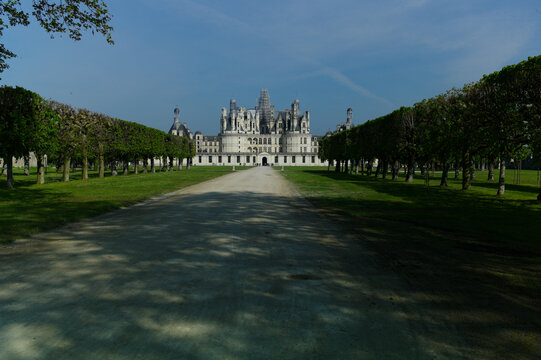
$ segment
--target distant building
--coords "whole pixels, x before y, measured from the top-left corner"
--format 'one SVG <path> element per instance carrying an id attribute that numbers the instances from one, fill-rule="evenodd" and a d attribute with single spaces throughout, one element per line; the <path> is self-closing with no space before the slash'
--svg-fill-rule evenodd
<path id="1" fill-rule="evenodd" d="M 326 133 L 324 137 L 330 136 L 334 134 L 338 133 L 342 131 L 351 129 L 353 126 L 353 113 L 351 108 L 347 108 L 347 117 L 346 122 L 338 124 L 335 131 L 331 132 L 330 130 Z"/>
<path id="2" fill-rule="evenodd" d="M 239 107 L 234 99 L 230 100 L 229 112 L 225 107 L 221 109 L 220 123 L 222 131 L 216 136 L 205 136 L 200 131 L 195 132 L 196 156 L 193 160 L 193 164 L 210 165 L 290 165 L 307 166 L 326 165 L 317 157 L 320 136 L 313 136 L 310 131 L 310 111 L 300 112 L 300 102 L 297 98 L 288 110 L 276 111 L 270 101 L 268 90 L 262 89 L 257 104 L 254 108 Z M 175 122 L 170 131 L 176 135 L 191 137 L 191 133 L 185 124 L 181 124 L 177 116 L 177 109 L 175 109 Z"/>
<path id="3" fill-rule="evenodd" d="M 189 138 L 189 139 L 193 139 L 193 136 L 191 132 L 187 127 L 187 125 L 185 122 L 183 123 L 180 122 L 180 110 L 177 106 L 174 110 L 174 122 L 169 131 L 169 134 L 171 134 Z"/>

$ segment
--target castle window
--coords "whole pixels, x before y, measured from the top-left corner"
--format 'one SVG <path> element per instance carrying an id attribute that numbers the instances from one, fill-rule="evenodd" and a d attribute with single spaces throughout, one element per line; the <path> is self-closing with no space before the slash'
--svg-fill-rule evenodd
<path id="1" fill-rule="evenodd" d="M 201 165 L 202 161 L 202 156 L 199 156 L 198 159 L 200 161 L 198 161 Z"/>
<path id="2" fill-rule="evenodd" d="M 306 160 L 304 155 L 303 157 L 302 155 L 302 163 L 303 163 L 307 162 L 304 160 Z"/>
<path id="3" fill-rule="evenodd" d="M 287 156 L 284 156 L 284 163 L 287 163 Z"/>
<path id="4" fill-rule="evenodd" d="M 278 156 L 275 156 L 275 157 L 274 161 L 276 165 L 278 162 Z"/>
<path id="5" fill-rule="evenodd" d="M 231 163 L 231 156 L 228 156 L 228 163 Z"/>
<path id="6" fill-rule="evenodd" d="M 259 143 L 261 146 L 262 142 L 262 140 L 260 137 L 259 139 Z"/>
<path id="7" fill-rule="evenodd" d="M 250 163 L 250 156 L 246 156 L 246 162 L 249 163 Z"/>
<path id="8" fill-rule="evenodd" d="M 311 162 L 314 163 L 315 163 L 315 156 L 312 156 L 311 158 Z"/>
<path id="9" fill-rule="evenodd" d="M 209 156 L 209 163 L 212 163 L 212 156 Z"/>
<path id="10" fill-rule="evenodd" d="M 240 156 L 237 156 L 237 163 L 240 163 Z"/>
<path id="11" fill-rule="evenodd" d="M 218 163 L 222 163 L 222 156 L 218 156 Z"/>
<path id="12" fill-rule="evenodd" d="M 296 157 L 294 156 L 292 156 L 292 163 L 295 163 L 296 159 Z"/>

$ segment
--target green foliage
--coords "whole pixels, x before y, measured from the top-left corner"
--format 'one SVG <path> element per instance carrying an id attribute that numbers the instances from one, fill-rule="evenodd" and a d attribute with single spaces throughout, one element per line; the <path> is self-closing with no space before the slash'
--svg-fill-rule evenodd
<path id="1" fill-rule="evenodd" d="M 36 94 L 20 87 L 10 87 L 4 86 L 0 88 L 0 155 L 5 158 L 8 156 L 21 157 L 27 154 L 30 150 L 35 126 L 39 121 L 39 109 L 41 102 L 41 98 Z"/>
<path id="2" fill-rule="evenodd" d="M 531 155 L 541 158 L 541 56 L 536 56 L 515 65 L 505 67 L 499 71 L 485 76 L 477 82 L 465 85 L 462 89 L 453 89 L 444 94 L 420 102 L 409 108 L 403 107 L 389 114 L 367 122 L 350 130 L 341 132 L 322 140 L 320 147 L 324 159 L 341 161 L 349 159 L 362 160 L 369 163 L 376 158 L 387 168 L 387 164 L 399 161 L 408 168 L 408 181 L 413 180 L 413 169 L 416 163 L 421 165 L 436 163 L 442 163 L 446 169 L 450 162 L 460 163 L 463 169 L 463 189 L 469 189 L 472 179 L 471 169 L 474 159 L 487 159 L 493 163 L 497 158 L 504 160 L 511 158 L 521 159 Z"/>

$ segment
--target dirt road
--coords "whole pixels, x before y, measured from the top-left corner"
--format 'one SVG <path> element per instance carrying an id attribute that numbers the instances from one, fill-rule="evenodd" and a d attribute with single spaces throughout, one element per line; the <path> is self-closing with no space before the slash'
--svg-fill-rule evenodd
<path id="1" fill-rule="evenodd" d="M 390 272 L 377 263 L 356 237 L 344 234 L 338 226 L 318 214 L 277 171 L 265 167 L 241 171 L 182 190 L 164 199 L 152 201 L 36 236 L 0 249 L 0 359 L 318 359 L 428 359 L 461 358 L 461 354 L 435 334 L 445 334 L 447 340 L 457 335 L 443 324 L 435 324 L 400 295 L 403 284 Z"/>

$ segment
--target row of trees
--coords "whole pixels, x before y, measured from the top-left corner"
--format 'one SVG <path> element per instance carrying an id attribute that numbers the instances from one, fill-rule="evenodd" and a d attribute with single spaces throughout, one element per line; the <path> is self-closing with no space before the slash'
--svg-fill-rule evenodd
<path id="1" fill-rule="evenodd" d="M 63 181 L 69 181 L 69 172 L 73 158 L 79 159 L 82 166 L 82 179 L 88 179 L 89 161 L 97 163 L 100 177 L 104 177 L 105 165 L 109 165 L 113 175 L 117 175 L 117 166 L 122 166 L 124 174 L 128 173 L 128 162 L 136 164 L 143 163 L 143 172 L 155 171 L 154 158 L 160 158 L 172 168 L 174 159 L 178 159 L 178 165 L 182 165 L 182 159 L 191 159 L 195 154 L 195 146 L 189 139 L 167 134 L 162 131 L 131 122 L 120 120 L 84 109 L 79 109 L 54 101 L 46 101 L 36 94 L 21 87 L 0 87 L 0 156 L 7 163 L 7 188 L 13 188 L 12 158 L 26 157 L 30 151 L 35 153 L 38 165 L 37 184 L 43 184 L 45 180 L 44 156 L 63 168 Z M 138 167 L 134 166 L 134 171 L 138 172 Z"/>
<path id="2" fill-rule="evenodd" d="M 341 164 L 361 164 L 370 174 L 372 165 L 377 158 L 376 176 L 386 177 L 390 168 L 393 180 L 397 179 L 399 170 L 403 164 L 406 170 L 406 181 L 413 182 L 414 166 L 427 167 L 439 162 L 442 170 L 441 186 L 447 186 L 448 173 L 451 166 L 462 169 L 462 187 L 465 191 L 471 187 L 473 161 L 482 160 L 488 162 L 489 180 L 494 180 L 494 167 L 497 162 L 500 168 L 499 177 L 498 195 L 504 195 L 506 162 L 510 159 L 522 159 L 528 156 L 541 157 L 541 56 L 536 56 L 515 65 L 508 66 L 460 89 L 453 89 L 445 93 L 417 103 L 411 107 L 402 107 L 386 115 L 321 140 L 320 157 L 325 160 L 336 161 L 338 172 Z M 537 198 L 541 200 L 541 192 Z"/>

